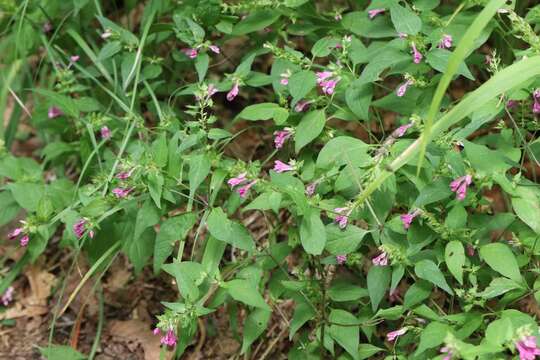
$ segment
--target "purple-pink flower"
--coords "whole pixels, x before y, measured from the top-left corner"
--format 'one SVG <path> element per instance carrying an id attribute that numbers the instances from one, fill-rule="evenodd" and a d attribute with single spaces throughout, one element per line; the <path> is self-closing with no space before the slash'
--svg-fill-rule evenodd
<path id="1" fill-rule="evenodd" d="M 538 114 L 540 113 L 540 89 L 536 89 L 533 93 L 533 99 L 534 101 L 532 109 L 533 113 Z"/>
<path id="2" fill-rule="evenodd" d="M 239 91 L 239 83 L 240 82 L 236 81 L 231 89 L 227 94 L 226 97 L 228 101 L 232 101 L 238 95 Z"/>
<path id="3" fill-rule="evenodd" d="M 297 102 L 295 106 L 295 111 L 298 112 L 302 112 L 308 109 L 311 102 L 306 100 L 301 100 Z"/>
<path id="4" fill-rule="evenodd" d="M 409 213 L 400 215 L 400 218 L 403 224 L 403 226 L 405 230 L 409 229 L 410 226 L 415 217 L 419 215 L 420 213 L 421 212 L 417 209 Z"/>
<path id="5" fill-rule="evenodd" d="M 336 255 L 336 258 L 337 264 L 341 265 L 345 263 L 346 263 L 347 259 L 347 255 Z"/>
<path id="6" fill-rule="evenodd" d="M 338 21 L 342 20 L 342 15 L 340 14 L 336 14 L 334 17 L 335 20 Z"/>
<path id="7" fill-rule="evenodd" d="M 317 182 L 312 182 L 306 186 L 305 193 L 308 196 L 313 196 L 316 190 L 317 184 Z"/>
<path id="8" fill-rule="evenodd" d="M 193 48 L 183 48 L 185 49 L 181 49 L 181 50 L 185 55 L 191 59 L 193 59 L 197 57 L 198 56 L 198 52 L 197 49 Z"/>
<path id="9" fill-rule="evenodd" d="M 236 191 L 239 195 L 241 198 L 245 198 L 247 195 L 250 189 L 257 181 L 258 180 L 254 180 L 238 188 Z"/>
<path id="10" fill-rule="evenodd" d="M 538 354 L 540 357 L 540 350 L 537 345 L 535 336 L 525 336 L 515 343 L 515 346 L 519 353 L 520 360 L 534 360 Z"/>
<path id="11" fill-rule="evenodd" d="M 247 179 L 246 177 L 247 173 L 246 172 L 239 174 L 239 175 L 228 180 L 227 183 L 229 186 L 234 187 L 243 183 L 248 180 Z"/>
<path id="12" fill-rule="evenodd" d="M 213 84 L 209 84 L 207 90 L 207 95 L 208 97 L 212 97 L 213 95 L 219 91 L 215 85 Z"/>
<path id="13" fill-rule="evenodd" d="M 400 137 L 404 136 L 408 129 L 412 127 L 413 125 L 412 121 L 411 123 L 406 124 L 399 127 L 395 130 L 394 131 L 392 135 L 396 138 L 400 138 Z"/>
<path id="14" fill-rule="evenodd" d="M 26 247 L 29 242 L 29 236 L 30 235 L 26 234 L 22 237 L 21 236 L 20 242 L 20 246 Z"/>
<path id="15" fill-rule="evenodd" d="M 80 56 L 78 55 L 74 55 L 70 57 L 71 64 L 72 63 L 73 63 L 77 62 L 80 58 Z"/>
<path id="16" fill-rule="evenodd" d="M 274 168 L 272 169 L 278 173 L 281 173 L 294 170 L 294 166 L 291 165 L 283 162 L 279 160 L 276 160 L 274 163 Z"/>
<path id="17" fill-rule="evenodd" d="M 102 126 L 104 127 L 101 127 L 100 132 L 101 138 L 105 140 L 109 139 L 111 137 L 111 133 L 110 129 L 106 126 Z"/>
<path id="18" fill-rule="evenodd" d="M 414 83 L 410 80 L 406 80 L 406 82 L 402 84 L 398 87 L 396 91 L 396 95 L 399 97 L 403 97 L 405 94 L 409 86 L 413 84 Z"/>
<path id="19" fill-rule="evenodd" d="M 322 72 L 318 72 L 316 73 L 317 79 L 317 83 L 321 88 L 324 94 L 331 95 L 334 93 L 334 90 L 337 84 L 340 80 L 339 77 L 335 78 L 333 78 L 333 72 L 329 71 L 324 71 Z"/>
<path id="20" fill-rule="evenodd" d="M 7 234 L 9 240 L 13 240 L 17 238 L 23 231 L 23 228 L 19 227 L 14 229 L 10 232 L 9 231 L 8 236 Z"/>
<path id="21" fill-rule="evenodd" d="M 14 288 L 11 286 L 7 288 L 2 296 L 1 295 L 0 301 L 4 306 L 8 306 L 9 304 L 13 299 Z"/>
<path id="22" fill-rule="evenodd" d="M 171 347 L 176 345 L 177 339 L 175 334 L 173 330 L 171 329 L 169 329 L 165 335 L 166 336 L 162 336 L 160 341 L 161 343 L 162 344 L 167 346 L 171 346 Z"/>
<path id="23" fill-rule="evenodd" d="M 418 51 L 414 42 L 411 45 L 412 50 L 413 54 L 413 59 L 414 63 L 419 64 L 423 58 L 422 54 Z"/>
<path id="24" fill-rule="evenodd" d="M 48 117 L 49 119 L 53 119 L 63 115 L 63 113 L 61 109 L 55 106 L 51 106 L 48 110 Z"/>
<path id="25" fill-rule="evenodd" d="M 398 337 L 404 335 L 407 331 L 408 330 L 407 327 L 404 327 L 397 330 L 387 333 L 386 337 L 388 341 L 392 342 L 393 341 Z"/>
<path id="26" fill-rule="evenodd" d="M 213 52 L 217 54 L 221 53 L 220 52 L 220 48 L 218 46 L 214 45 L 209 45 L 209 49 Z"/>
<path id="27" fill-rule="evenodd" d="M 335 218 L 334 222 L 338 224 L 339 228 L 343 229 L 347 226 L 349 218 L 350 212 L 348 208 L 346 207 L 342 207 L 344 208 L 336 208 L 335 207 L 334 212 L 340 214 L 335 217 Z"/>
<path id="28" fill-rule="evenodd" d="M 372 9 L 368 11 L 368 15 L 369 19 L 372 19 L 378 15 L 383 13 L 387 10 L 383 8 L 378 8 L 376 9 Z"/>
<path id="29" fill-rule="evenodd" d="M 443 49 L 447 49 L 451 48 L 453 43 L 453 39 L 451 35 L 449 35 L 445 34 L 439 43 L 437 47 Z"/>
<path id="30" fill-rule="evenodd" d="M 373 265 L 378 266 L 384 266 L 388 265 L 388 255 L 384 250 L 381 254 L 374 258 L 372 260 Z"/>
<path id="31" fill-rule="evenodd" d="M 453 355 L 453 353 L 452 349 L 448 346 L 445 346 L 440 349 L 440 353 L 445 354 L 445 355 L 442 360 L 451 360 Z"/>
<path id="32" fill-rule="evenodd" d="M 460 177 L 451 182 L 450 185 L 451 191 L 456 193 L 456 197 L 459 201 L 463 200 L 466 196 L 468 186 L 472 183 L 472 179 L 471 175 L 467 175 Z"/>
<path id="33" fill-rule="evenodd" d="M 274 132 L 274 136 L 275 136 L 274 140 L 275 148 L 280 150 L 283 146 L 286 140 L 288 140 L 292 135 L 291 131 L 285 129 L 278 131 Z"/>
<path id="34" fill-rule="evenodd" d="M 87 220 L 83 218 L 80 218 L 73 226 L 73 231 L 78 239 L 82 238 L 87 229 Z M 91 239 L 92 238 L 94 237 L 94 233 L 93 229 L 88 231 L 88 235 Z"/>
<path id="35" fill-rule="evenodd" d="M 125 188 L 117 187 L 112 190 L 112 193 L 118 198 L 124 198 L 128 196 L 129 194 L 133 189 L 131 188 Z"/>

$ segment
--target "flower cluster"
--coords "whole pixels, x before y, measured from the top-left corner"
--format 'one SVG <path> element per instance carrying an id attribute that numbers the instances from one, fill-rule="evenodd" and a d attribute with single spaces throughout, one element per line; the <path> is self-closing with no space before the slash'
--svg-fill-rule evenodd
<path id="1" fill-rule="evenodd" d="M 252 186 L 256 184 L 257 180 L 249 181 L 247 177 L 246 178 L 247 173 L 244 172 L 232 178 L 227 181 L 228 185 L 232 188 L 236 187 L 236 191 L 239 195 L 242 198 L 246 198 Z"/>
<path id="2" fill-rule="evenodd" d="M 25 229 L 25 227 L 19 227 L 14 229 L 10 232 L 7 234 L 9 240 L 14 240 L 18 238 L 21 235 L 19 242 L 22 247 L 23 245 L 23 247 L 28 245 L 30 239 L 28 233 Z M 23 223 L 24 225 L 24 222 L 20 222 Z"/>

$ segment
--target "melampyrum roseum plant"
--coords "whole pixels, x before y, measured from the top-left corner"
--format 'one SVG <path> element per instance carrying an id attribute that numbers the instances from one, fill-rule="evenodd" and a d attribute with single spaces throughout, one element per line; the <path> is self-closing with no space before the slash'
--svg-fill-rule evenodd
<path id="1" fill-rule="evenodd" d="M 0 284 L 1 302 L 6 308 L 18 295 L 9 284 L 52 245 L 85 255 L 92 267 L 82 280 L 99 279 L 119 252 L 128 257 L 136 277 L 147 266 L 157 276 L 172 276 L 178 288 L 177 302 L 165 302 L 152 330 L 178 359 L 197 340 L 198 321 L 225 307 L 234 319 L 242 308 L 241 322 L 231 321 L 231 327 L 242 336 L 241 354 L 248 356 L 271 322 L 279 322 L 290 342 L 287 359 L 535 359 L 538 354 L 538 302 L 540 298 L 540 190 L 537 185 L 540 149 L 536 135 L 540 127 L 540 5 L 535 1 L 472 0 L 460 1 L 416 0 L 343 1 L 307 0 L 68 1 L 2 0 L 0 6 L 2 33 L 0 109 L 6 118 L 0 129 L 0 224 L 11 226 L 5 242 L 18 242 L 25 252 L 17 263 L 5 263 Z M 66 309 L 77 293 L 57 293 L 55 301 L 67 305 L 55 309 L 54 320 Z M 30 136 L 42 145 L 24 156 L 15 154 Z M 293 311 L 281 311 L 282 304 L 293 304 Z"/>

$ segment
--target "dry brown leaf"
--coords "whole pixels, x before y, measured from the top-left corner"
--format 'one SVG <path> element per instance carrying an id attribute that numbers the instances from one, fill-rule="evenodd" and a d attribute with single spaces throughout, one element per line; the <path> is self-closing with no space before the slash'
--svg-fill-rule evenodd
<path id="1" fill-rule="evenodd" d="M 123 289 L 130 279 L 132 274 L 129 270 L 125 268 L 121 268 L 111 272 L 111 274 L 108 278 L 105 287 L 111 292 L 116 292 L 119 290 Z"/>
<path id="2" fill-rule="evenodd" d="M 144 350 L 145 360 L 159 360 L 160 356 L 160 337 L 153 334 L 148 324 L 140 320 L 129 320 L 125 321 L 113 320 L 109 326 L 109 333 L 115 338 L 123 340 L 121 341 L 134 342 L 140 344 Z M 167 352 L 165 359 L 172 359 L 172 352 Z"/>

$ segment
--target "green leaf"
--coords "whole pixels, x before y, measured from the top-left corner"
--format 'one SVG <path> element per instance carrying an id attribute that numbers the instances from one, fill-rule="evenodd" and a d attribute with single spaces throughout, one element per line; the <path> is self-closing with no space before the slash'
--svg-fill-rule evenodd
<path id="1" fill-rule="evenodd" d="M 85 356 L 74 349 L 72 347 L 60 345 L 52 345 L 46 348 L 39 347 L 39 351 L 44 358 L 48 360 L 85 360 L 87 356 Z"/>
<path id="2" fill-rule="evenodd" d="M 420 341 L 416 350 L 415 355 L 418 355 L 424 352 L 425 350 L 437 347 L 443 343 L 450 329 L 449 325 L 438 322 L 432 322 L 426 326 L 421 333 L 420 337 Z"/>
<path id="3" fill-rule="evenodd" d="M 191 213 L 187 213 L 168 219 L 161 224 L 159 233 L 156 238 L 154 252 L 154 273 L 158 273 L 166 259 L 171 255 L 174 244 L 178 240 L 183 241 L 186 236 L 195 223 L 197 219 L 196 215 Z"/>
<path id="4" fill-rule="evenodd" d="M 517 216 L 526 224 L 538 234 L 540 234 L 540 202 L 536 191 L 526 186 L 517 186 L 516 193 L 520 196 L 512 197 L 511 200 L 513 209 Z"/>
<path id="5" fill-rule="evenodd" d="M 324 110 L 315 110 L 317 111 L 312 111 L 305 115 L 300 122 L 295 131 L 294 138 L 295 136 L 295 148 L 296 154 L 305 146 L 318 137 L 324 128 L 326 122 L 326 118 Z"/>
<path id="6" fill-rule="evenodd" d="M 245 108 L 238 114 L 236 118 L 240 118 L 251 121 L 264 120 L 274 119 L 274 122 L 278 125 L 283 124 L 287 119 L 289 114 L 287 109 L 281 107 L 277 104 L 273 103 L 259 103 L 261 104 L 250 105 Z"/>
<path id="7" fill-rule="evenodd" d="M 371 103 L 373 95 L 373 85 L 370 83 L 363 83 L 355 81 L 346 89 L 345 94 L 345 98 L 347 105 L 350 109 L 359 119 L 363 120 L 367 120 L 369 117 L 369 107 Z"/>
<path id="8" fill-rule="evenodd" d="M 291 95 L 294 99 L 299 100 L 305 97 L 311 90 L 315 88 L 316 84 L 316 76 L 312 71 L 304 70 L 293 74 L 290 78 L 288 83 L 289 91 Z"/>
<path id="9" fill-rule="evenodd" d="M 10 191 L 2 191 L 0 194 L 0 204 L 3 204 L 0 207 L 0 227 L 6 224 L 15 218 L 15 217 L 19 212 L 21 210 Z"/>
<path id="10" fill-rule="evenodd" d="M 149 173 L 147 177 L 148 181 L 148 187 L 150 195 L 152 199 L 158 208 L 161 208 L 161 198 L 164 181 L 163 176 L 160 172 L 156 171 L 152 171 L 154 172 Z"/>
<path id="11" fill-rule="evenodd" d="M 426 62 L 434 69 L 442 73 L 443 73 L 447 70 L 450 57 L 452 53 L 445 49 L 434 48 L 426 54 Z M 466 62 L 461 62 L 458 67 L 456 74 L 461 75 L 471 80 L 475 80 L 474 77 L 465 63 Z"/>
<path id="12" fill-rule="evenodd" d="M 156 237 L 153 229 L 148 227 L 145 231 L 136 238 L 135 237 L 127 238 L 124 249 L 125 252 L 133 265 L 136 275 L 140 274 L 142 268 L 146 265 L 148 260 L 152 254 L 152 252 L 155 246 L 154 242 Z M 129 232 L 133 231 L 133 226 L 132 222 L 128 222 L 126 226 L 131 227 Z"/>
<path id="13" fill-rule="evenodd" d="M 398 33 L 402 33 L 410 35 L 416 35 L 420 30 L 422 26 L 421 19 L 412 11 L 407 8 L 395 3 L 390 8 L 390 13 L 392 22 L 395 28 Z"/>
<path id="14" fill-rule="evenodd" d="M 189 161 L 189 172 L 188 177 L 189 181 L 190 197 L 188 205 L 188 211 L 192 210 L 191 209 L 193 198 L 197 189 L 209 174 L 211 167 L 211 162 L 207 153 L 203 153 L 192 157 Z"/>
<path id="15" fill-rule="evenodd" d="M 332 338 L 352 356 L 354 360 L 359 360 L 358 348 L 359 340 L 359 326 L 352 326 L 359 323 L 358 319 L 355 316 L 348 312 L 340 309 L 332 309 L 328 318 L 331 324 L 330 329 L 330 334 Z M 336 324 L 342 324 L 346 326 L 334 325 Z"/>
<path id="16" fill-rule="evenodd" d="M 501 173 L 503 174 L 513 166 L 501 151 L 492 150 L 483 145 L 475 144 L 465 140 L 463 141 L 465 153 L 472 166 L 479 175 L 487 175 L 497 173 Z M 485 160 L 489 158 L 489 162 Z"/>
<path id="17" fill-rule="evenodd" d="M 301 243 L 304 249 L 308 254 L 317 255 L 321 255 L 326 243 L 326 234 L 324 225 L 320 218 L 320 211 L 311 207 L 308 212 L 304 214 L 300 226 L 300 237 Z"/>
<path id="18" fill-rule="evenodd" d="M 423 280 L 419 280 L 409 287 L 405 294 L 404 301 L 404 306 L 410 309 L 414 306 L 422 302 L 430 296 L 432 289 L 431 284 Z"/>
<path id="19" fill-rule="evenodd" d="M 327 36 L 317 40 L 311 49 L 311 54 L 312 52 L 313 57 L 325 57 L 329 55 L 334 47 L 340 43 L 340 38 Z"/>
<path id="20" fill-rule="evenodd" d="M 362 360 L 372 358 L 372 356 L 379 352 L 383 351 L 383 349 L 375 346 L 371 344 L 366 343 L 364 344 L 359 344 L 359 347 L 358 351 L 359 355 L 359 359 Z"/>
<path id="21" fill-rule="evenodd" d="M 10 183 L 5 187 L 12 192 L 11 193 L 16 202 L 23 208 L 28 211 L 36 211 L 40 200 L 43 195 L 45 188 L 43 184 L 30 183 L 20 182 L 15 183 Z"/>
<path id="22" fill-rule="evenodd" d="M 162 132 L 154 142 L 152 145 L 152 157 L 154 162 L 159 168 L 163 168 L 167 165 L 168 155 L 168 150 L 166 132 Z"/>
<path id="23" fill-rule="evenodd" d="M 354 301 L 364 297 L 368 296 L 367 290 L 356 285 L 348 283 L 338 282 L 333 284 L 328 290 L 328 295 L 331 300 L 338 302 L 343 302 Z"/>
<path id="24" fill-rule="evenodd" d="M 214 208 L 208 217 L 207 222 L 208 229 L 212 235 L 218 240 L 223 241 L 241 249 L 251 252 L 254 250 L 254 242 L 250 234 L 244 226 L 228 219 L 228 218 L 221 208 Z"/>
<path id="25" fill-rule="evenodd" d="M 140 237 L 144 230 L 158 223 L 160 219 L 160 214 L 158 210 L 151 201 L 147 199 L 137 213 L 136 221 L 135 222 L 134 239 L 138 239 Z"/>
<path id="26" fill-rule="evenodd" d="M 369 232 L 354 225 L 349 225 L 344 229 L 340 229 L 336 224 L 328 224 L 326 227 L 326 235 L 327 237 L 326 250 L 334 255 L 347 254 L 355 251 L 359 246 L 361 244 L 364 236 Z"/>
<path id="27" fill-rule="evenodd" d="M 227 290 L 229 294 L 232 298 L 245 304 L 251 306 L 262 309 L 267 311 L 271 310 L 264 300 L 262 296 L 251 281 L 246 280 L 242 279 L 236 279 L 225 283 L 224 286 Z"/>
<path id="28" fill-rule="evenodd" d="M 506 245 L 502 243 L 492 243 L 482 246 L 480 249 L 480 255 L 489 266 L 500 274 L 520 283 L 523 281 L 516 258 L 511 249 Z"/>
<path id="29" fill-rule="evenodd" d="M 243 337 L 243 341 L 241 350 L 241 354 L 244 354 L 249 349 L 251 345 L 264 331 L 267 327 L 272 312 L 259 308 L 255 308 L 249 315 L 246 319 L 244 324 Z"/>
<path id="30" fill-rule="evenodd" d="M 175 262 L 163 265 L 163 270 L 175 277 L 179 291 L 182 297 L 190 302 L 195 302 L 199 297 L 200 293 L 198 288 L 206 276 L 202 265 L 195 262 L 185 261 L 183 262 Z"/>
<path id="31" fill-rule="evenodd" d="M 322 168 L 328 168 L 334 165 L 340 166 L 341 165 L 347 165 L 351 164 L 355 166 L 363 166 L 367 165 L 371 162 L 371 158 L 367 152 L 369 148 L 368 145 L 361 140 L 346 136 L 341 136 L 332 139 L 325 145 L 319 153 L 316 163 L 317 167 Z"/>
<path id="32" fill-rule="evenodd" d="M 391 275 L 392 271 L 390 266 L 372 266 L 369 270 L 367 277 L 367 285 L 370 298 L 372 310 L 375 312 L 386 293 L 389 288 L 391 280 Z"/>
<path id="33" fill-rule="evenodd" d="M 450 272 L 456 279 L 463 286 L 463 267 L 465 264 L 465 254 L 463 244 L 459 241 L 452 241 L 447 244 L 445 251 L 445 261 Z"/>
<path id="34" fill-rule="evenodd" d="M 282 194 L 278 192 L 273 191 L 269 191 L 261 194 L 256 198 L 249 204 L 242 209 L 242 211 L 253 210 L 255 209 L 260 210 L 273 210 L 277 215 L 282 199 Z"/>
<path id="35" fill-rule="evenodd" d="M 198 76 L 199 82 L 201 82 L 205 79 L 209 64 L 209 55 L 206 53 L 201 53 L 196 57 L 195 62 L 195 66 Z"/>
<path id="36" fill-rule="evenodd" d="M 443 274 L 434 262 L 430 260 L 422 260 L 415 264 L 415 271 L 416 275 L 420 278 L 428 281 L 432 283 L 440 288 L 444 290 L 451 295 L 454 295 L 452 290 L 447 283 L 445 278 Z"/>
<path id="37" fill-rule="evenodd" d="M 236 36 L 243 35 L 256 31 L 261 30 L 269 26 L 275 22 L 280 16 L 279 12 L 271 9 L 263 9 L 261 10 L 255 10 L 249 15 L 238 23 L 233 27 L 232 35 Z"/>
<path id="38" fill-rule="evenodd" d="M 316 313 L 312 306 L 307 303 L 302 301 L 297 303 L 295 307 L 293 316 L 290 322 L 289 339 L 290 341 L 296 332 L 308 321 L 314 319 L 316 315 Z"/>
<path id="39" fill-rule="evenodd" d="M 499 277 L 492 280 L 488 287 L 485 288 L 479 295 L 486 299 L 490 299 L 498 296 L 515 289 L 521 288 L 523 286 L 513 280 L 507 278 Z"/>
<path id="40" fill-rule="evenodd" d="M 452 192 L 449 186 L 449 183 L 442 179 L 440 180 L 432 181 L 420 190 L 420 193 L 415 201 L 414 206 L 417 207 L 421 207 L 441 200 L 446 198 L 452 194 Z"/>
<path id="41" fill-rule="evenodd" d="M 119 41 L 112 41 L 105 44 L 105 45 L 100 51 L 97 57 L 96 61 L 98 62 L 102 62 L 107 59 L 113 56 L 122 50 L 122 43 Z"/>

